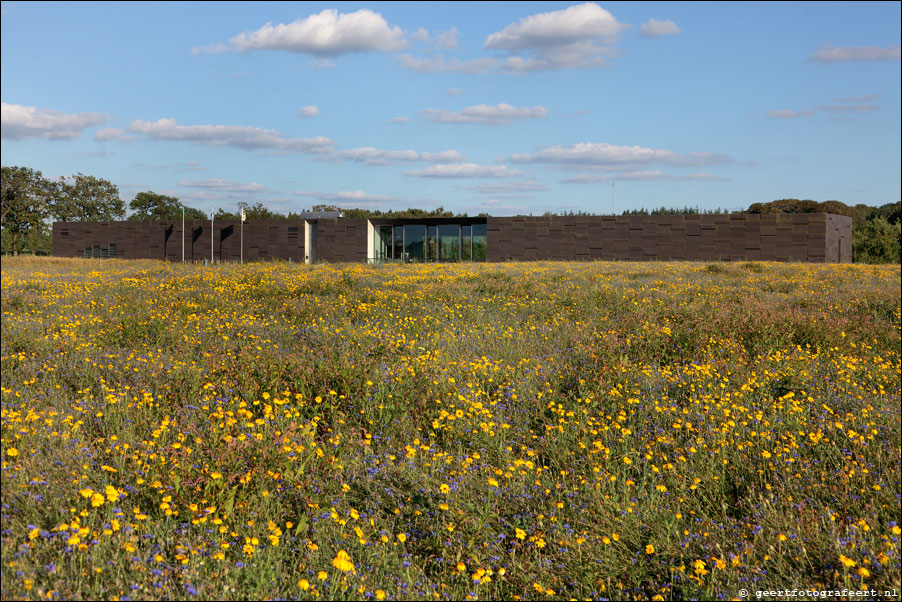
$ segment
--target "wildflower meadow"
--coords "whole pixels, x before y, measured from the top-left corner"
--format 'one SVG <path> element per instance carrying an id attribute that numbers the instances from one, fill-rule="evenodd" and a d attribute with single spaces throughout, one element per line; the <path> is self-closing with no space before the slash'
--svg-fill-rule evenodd
<path id="1" fill-rule="evenodd" d="M 579 263 L 355 265 L 258 264 L 199 266 L 146 261 L 4 258 L 2 266 L 2 599 L 731 599 L 762 590 L 873 590 L 900 593 L 900 266 L 754 263 Z"/>

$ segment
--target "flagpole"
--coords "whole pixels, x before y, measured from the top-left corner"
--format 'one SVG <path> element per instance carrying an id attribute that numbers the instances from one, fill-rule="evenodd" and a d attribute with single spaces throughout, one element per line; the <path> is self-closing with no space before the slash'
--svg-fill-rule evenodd
<path id="1" fill-rule="evenodd" d="M 183 205 L 182 210 L 182 250 L 182 263 L 186 262 L 185 261 L 185 208 Z"/>
<path id="2" fill-rule="evenodd" d="M 211 208 L 211 266 L 214 261 L 214 235 L 213 231 L 214 223 L 214 210 L 215 209 Z"/>
<path id="3" fill-rule="evenodd" d="M 240 263 L 243 264 L 243 225 L 246 216 L 244 207 L 241 207 L 240 212 Z"/>

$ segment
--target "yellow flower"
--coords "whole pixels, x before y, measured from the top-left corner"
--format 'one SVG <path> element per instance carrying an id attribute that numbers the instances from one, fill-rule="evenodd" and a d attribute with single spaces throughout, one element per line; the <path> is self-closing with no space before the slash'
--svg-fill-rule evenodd
<path id="1" fill-rule="evenodd" d="M 334 560 L 333 558 L 332 564 L 334 567 L 343 572 L 355 572 L 355 565 L 351 561 L 350 557 L 344 550 L 340 550 Z"/>
<path id="2" fill-rule="evenodd" d="M 458 572 L 464 572 L 466 569 L 466 564 L 461 561 L 457 563 L 456 568 Z"/>
<path id="3" fill-rule="evenodd" d="M 488 480 L 488 484 L 493 487 L 498 487 L 499 485 L 498 481 L 493 478 L 489 478 Z"/>
<path id="4" fill-rule="evenodd" d="M 439 489 L 442 494 L 448 494 L 450 491 L 450 487 L 446 484 L 442 484 Z"/>
<path id="5" fill-rule="evenodd" d="M 402 532 L 397 535 L 397 539 L 402 543 L 404 543 L 406 540 L 407 539 L 406 534 Z"/>
<path id="6" fill-rule="evenodd" d="M 328 573 L 325 571 L 319 571 L 317 574 L 317 578 L 321 581 L 325 581 L 328 577 Z"/>
<path id="7" fill-rule="evenodd" d="M 515 535 L 517 539 L 524 540 L 526 536 L 526 532 L 519 528 L 515 528 Z"/>
<path id="8" fill-rule="evenodd" d="M 856 572 L 860 577 L 865 578 L 870 577 L 870 573 L 868 569 L 864 567 L 859 567 Z"/>
<path id="9" fill-rule="evenodd" d="M 653 545 L 649 544 L 650 545 L 647 545 L 645 549 L 645 553 L 648 555 L 654 554 L 655 553 L 655 549 Z"/>
<path id="10" fill-rule="evenodd" d="M 375 596 L 377 600 L 384 600 L 386 597 L 386 593 L 382 590 L 380 589 L 375 591 Z"/>
<path id="11" fill-rule="evenodd" d="M 310 585 L 307 579 L 300 579 L 297 583 L 298 586 L 301 590 L 306 591 L 309 589 Z"/>
<path id="12" fill-rule="evenodd" d="M 854 567 L 857 563 L 851 559 L 843 555 L 840 555 L 839 559 L 840 561 L 845 567 L 850 568 Z"/>
<path id="13" fill-rule="evenodd" d="M 7 456 L 11 457 L 15 457 L 19 455 L 19 451 L 14 447 L 11 447 L 6 450 Z"/>
<path id="14" fill-rule="evenodd" d="M 213 480 L 221 479 L 222 477 L 221 473 L 217 472 L 214 472 L 210 475 Z"/>

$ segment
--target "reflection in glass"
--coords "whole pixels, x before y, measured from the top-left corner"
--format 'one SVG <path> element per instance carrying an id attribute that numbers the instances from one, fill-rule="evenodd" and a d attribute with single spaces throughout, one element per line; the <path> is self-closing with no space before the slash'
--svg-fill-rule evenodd
<path id="1" fill-rule="evenodd" d="M 375 229 L 374 250 L 373 258 L 377 261 L 385 261 L 390 259 L 392 255 L 392 242 L 393 232 L 391 226 L 379 226 Z"/>
<path id="2" fill-rule="evenodd" d="M 461 227 L 461 260 L 466 261 L 471 259 L 472 244 L 471 235 L 471 225 L 466 225 Z"/>
<path id="3" fill-rule="evenodd" d="M 472 260 L 477 261 L 486 261 L 486 251 L 487 229 L 486 224 L 472 224 Z"/>
<path id="4" fill-rule="evenodd" d="M 439 252 L 439 261 L 459 261 L 460 257 L 460 226 L 457 224 L 447 224 L 438 226 Z"/>
<path id="5" fill-rule="evenodd" d="M 427 231 L 427 261 L 436 261 L 438 256 L 437 251 L 437 230 L 436 226 L 428 226 Z"/>
<path id="6" fill-rule="evenodd" d="M 414 224 L 403 226 L 405 259 L 409 261 L 423 261 L 425 258 L 425 250 L 426 226 Z"/>
<path id="7" fill-rule="evenodd" d="M 403 245 L 403 226 L 394 226 L 394 236 L 393 253 L 392 255 L 393 259 L 398 260 L 403 259 L 403 254 L 404 250 Z"/>

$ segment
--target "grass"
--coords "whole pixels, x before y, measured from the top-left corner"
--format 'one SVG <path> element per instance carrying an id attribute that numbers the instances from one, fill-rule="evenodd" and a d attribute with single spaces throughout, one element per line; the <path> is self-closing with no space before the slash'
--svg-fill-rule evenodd
<path id="1" fill-rule="evenodd" d="M 741 589 L 900 590 L 900 267 L 896 266 L 653 263 L 571 263 L 339 266 L 272 263 L 205 267 L 146 262 L 5 258 L 2 268 L 2 599 L 222 599 L 733 598 Z"/>

